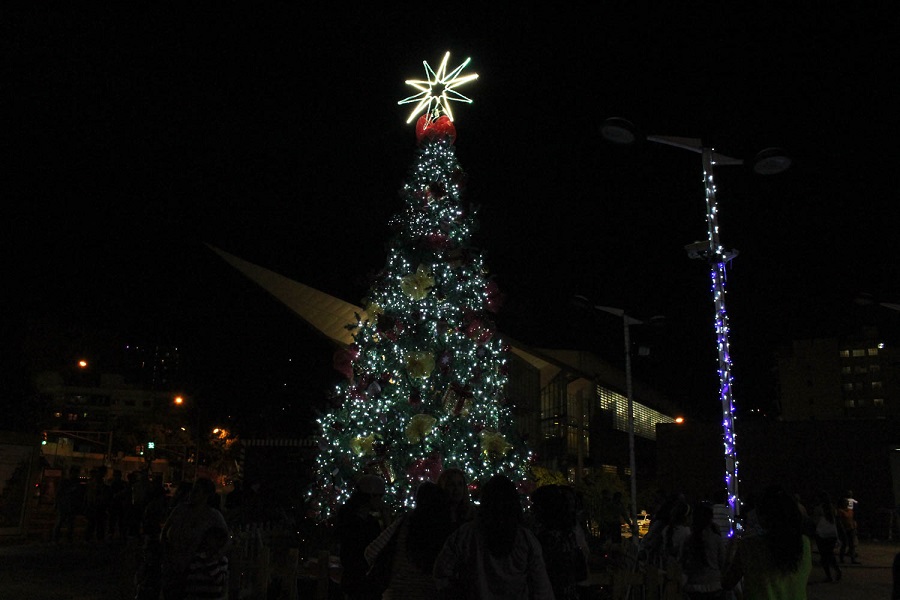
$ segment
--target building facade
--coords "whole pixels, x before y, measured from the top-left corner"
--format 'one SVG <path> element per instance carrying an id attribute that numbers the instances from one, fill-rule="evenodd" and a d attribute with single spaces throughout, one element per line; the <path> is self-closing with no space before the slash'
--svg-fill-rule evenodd
<path id="1" fill-rule="evenodd" d="M 853 334 L 841 337 L 793 341 L 790 348 L 779 353 L 778 364 L 780 419 L 787 421 L 843 419 L 873 419 L 900 418 L 900 351 L 882 338 L 877 328 L 865 327 Z"/>

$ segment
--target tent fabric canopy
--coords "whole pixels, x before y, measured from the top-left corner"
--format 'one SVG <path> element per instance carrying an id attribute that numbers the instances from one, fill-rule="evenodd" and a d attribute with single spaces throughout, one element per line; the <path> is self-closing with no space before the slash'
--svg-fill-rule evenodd
<path id="1" fill-rule="evenodd" d="M 356 315 L 365 320 L 366 314 L 363 309 L 252 263 L 239 258 L 213 246 L 206 244 L 209 248 L 244 275 L 264 289 L 324 335 L 335 342 L 345 346 L 353 343 L 352 331 L 346 327 L 357 322 Z"/>

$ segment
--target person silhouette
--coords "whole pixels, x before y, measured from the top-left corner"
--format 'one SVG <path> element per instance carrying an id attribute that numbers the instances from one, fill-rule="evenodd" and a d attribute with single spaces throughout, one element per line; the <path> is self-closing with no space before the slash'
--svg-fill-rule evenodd
<path id="1" fill-rule="evenodd" d="M 454 527 L 451 521 L 448 494 L 436 484 L 429 481 L 423 481 L 416 489 L 414 509 L 398 518 L 388 527 L 367 547 L 365 553 L 368 564 L 372 565 L 382 558 L 387 559 L 385 564 L 390 566 L 387 586 L 382 597 L 409 600 L 433 600 L 438 593 L 432 574 L 434 561 L 445 540 Z"/>
<path id="2" fill-rule="evenodd" d="M 826 491 L 819 491 L 817 495 L 817 502 L 813 509 L 812 519 L 814 531 L 814 537 L 820 557 L 820 562 L 825 572 L 827 581 L 840 581 L 842 573 L 835 557 L 835 548 L 838 542 L 839 530 L 837 519 L 837 513 Z"/>
<path id="3" fill-rule="evenodd" d="M 348 600 L 374 600 L 381 597 L 380 592 L 374 591 L 367 581 L 368 564 L 365 557 L 365 551 L 368 545 L 378 537 L 382 530 L 382 524 L 375 515 L 383 509 L 382 500 L 385 490 L 384 479 L 378 475 L 364 474 L 357 480 L 353 493 L 337 514 L 337 524 L 340 543 L 340 558 L 342 570 L 341 589 Z"/>
<path id="4" fill-rule="evenodd" d="M 473 600 L 487 600 L 509 598 L 527 598 L 531 600 L 553 600 L 553 591 L 545 566 L 540 542 L 523 523 L 523 513 L 518 491 L 510 479 L 501 475 L 495 475 L 484 484 L 480 497 L 480 506 L 473 521 L 463 524 L 449 536 L 435 561 L 433 573 L 438 590 L 446 598 Z"/>
<path id="5" fill-rule="evenodd" d="M 456 527 L 474 518 L 474 507 L 470 498 L 465 472 L 458 468 L 451 467 L 443 470 L 438 479 L 437 483 L 448 495 L 449 499 L 451 519 Z"/>
<path id="6" fill-rule="evenodd" d="M 843 495 L 841 500 L 836 508 L 836 512 L 840 525 L 841 533 L 839 553 L 840 562 L 844 563 L 845 556 L 849 557 L 852 564 L 860 564 L 858 557 L 859 538 L 858 537 L 858 526 L 855 513 L 856 507 L 859 503 L 854 499 L 852 490 L 847 490 Z"/>
<path id="7" fill-rule="evenodd" d="M 679 559 L 685 579 L 683 588 L 688 600 L 724 600 L 725 594 L 721 585 L 721 581 L 726 562 L 726 543 L 715 521 L 715 513 L 712 506 L 704 503 L 700 503 L 694 506 L 689 535 L 682 544 Z"/>
<path id="8" fill-rule="evenodd" d="M 722 589 L 731 590 L 740 582 L 744 599 L 764 598 L 770 600 L 793 600 L 806 597 L 806 588 L 812 564 L 810 540 L 803 532 L 803 524 L 800 511 L 795 500 L 781 486 L 769 486 L 758 499 L 757 508 L 761 529 L 759 533 L 752 533 L 737 539 L 730 549 L 733 554 L 722 580 Z"/>
<path id="9" fill-rule="evenodd" d="M 105 483 L 106 466 L 96 467 L 90 471 L 90 476 L 85 493 L 85 501 L 84 505 L 87 522 L 85 533 L 85 539 L 89 541 L 94 540 L 101 541 L 105 539 L 109 506 L 111 499 L 111 491 L 109 485 Z"/>
<path id="10" fill-rule="evenodd" d="M 189 564 L 185 587 L 185 600 L 226 600 L 227 596 L 228 570 L 228 559 L 225 552 L 229 541 L 229 534 L 220 528 L 215 526 L 206 530 L 202 537 L 197 551 Z"/>
<path id="11" fill-rule="evenodd" d="M 108 513 L 108 534 L 111 539 L 123 539 L 127 536 L 126 525 L 126 512 L 128 508 L 126 501 L 130 501 L 130 490 L 128 486 L 128 482 L 122 477 L 122 471 L 119 469 L 114 469 L 112 478 L 109 484 L 110 492 L 110 499 Z"/>
<path id="12" fill-rule="evenodd" d="M 162 548 L 161 582 L 164 600 L 185 600 L 188 570 L 192 559 L 196 556 L 204 537 L 210 528 L 222 529 L 229 538 L 230 532 L 221 512 L 210 506 L 210 497 L 216 494 L 215 485 L 210 479 L 201 477 L 196 480 L 191 488 L 187 501 L 174 507 L 163 525 L 160 537 Z"/>
<path id="13" fill-rule="evenodd" d="M 544 485 L 533 491 L 531 495 L 532 509 L 534 516 L 533 530 L 541 546 L 546 569 L 556 600 L 578 600 L 579 595 L 577 583 L 588 577 L 587 558 L 576 534 L 576 521 L 575 502 L 568 497 L 566 486 L 556 485 Z"/>
<path id="14" fill-rule="evenodd" d="M 83 497 L 83 489 L 80 482 L 80 467 L 74 466 L 69 468 L 68 477 L 62 480 L 57 491 L 55 503 L 56 519 L 51 535 L 51 541 L 58 543 L 62 529 L 66 528 L 66 538 L 69 543 L 73 541 L 75 519 L 82 509 Z"/>

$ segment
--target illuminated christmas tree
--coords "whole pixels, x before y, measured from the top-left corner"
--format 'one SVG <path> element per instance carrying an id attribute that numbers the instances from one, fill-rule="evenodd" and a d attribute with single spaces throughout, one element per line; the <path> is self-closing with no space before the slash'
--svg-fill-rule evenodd
<path id="1" fill-rule="evenodd" d="M 387 503 L 395 510 L 410 504 L 416 484 L 425 479 L 435 480 L 445 467 L 463 468 L 471 484 L 500 473 L 524 484 L 530 456 L 517 436 L 505 392 L 508 374 L 508 347 L 498 336 L 491 316 L 499 307 L 500 293 L 488 274 L 480 251 L 470 245 L 477 214 L 463 199 L 465 175 L 457 161 L 454 146 L 456 133 L 449 101 L 472 102 L 454 89 L 478 75 L 459 76 L 469 60 L 447 73 L 448 52 L 436 73 L 425 63 L 427 81 L 406 81 L 420 92 L 400 102 L 416 104 L 408 123 L 421 113 L 416 125 L 417 159 L 401 191 L 404 207 L 389 221 L 392 234 L 385 268 L 376 276 L 364 301 L 365 311 L 351 327 L 356 342 L 335 357 L 335 366 L 346 376 L 335 390 L 335 408 L 319 420 L 321 431 L 317 479 L 310 498 L 317 514 L 325 518 L 351 495 L 356 477 L 367 471 L 385 478 Z"/>

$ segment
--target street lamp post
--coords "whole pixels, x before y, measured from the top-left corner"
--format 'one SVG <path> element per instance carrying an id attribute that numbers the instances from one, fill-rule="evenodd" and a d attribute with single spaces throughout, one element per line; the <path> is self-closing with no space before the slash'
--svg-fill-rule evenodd
<path id="1" fill-rule="evenodd" d="M 644 322 L 627 315 L 624 309 L 598 305 L 591 305 L 587 298 L 577 294 L 574 299 L 579 305 L 592 308 L 598 311 L 605 312 L 622 319 L 624 332 L 625 378 L 627 406 L 628 435 L 629 455 L 631 508 L 630 516 L 632 535 L 632 540 L 637 540 L 639 533 L 637 525 L 636 484 L 635 435 L 632 377 L 631 359 L 630 326 L 643 324 Z"/>
<path id="2" fill-rule="evenodd" d="M 733 251 L 724 249 L 721 245 L 713 168 L 717 165 L 742 165 L 746 161 L 716 153 L 713 148 L 704 145 L 700 139 L 665 136 L 641 136 L 633 124 L 622 118 L 609 118 L 601 126 L 601 136 L 608 141 L 619 144 L 632 145 L 642 138 L 653 142 L 680 148 L 701 154 L 707 213 L 708 238 L 705 244 L 700 242 L 686 246 L 690 257 L 706 259 L 711 268 L 713 298 L 715 307 L 715 318 L 714 322 L 718 353 L 718 370 L 722 416 L 725 466 L 725 482 L 729 499 L 729 536 L 733 535 L 739 511 L 738 465 L 734 419 L 734 402 L 732 392 L 732 366 L 728 337 L 729 329 L 725 301 L 725 275 L 727 263 L 737 254 Z M 752 161 L 752 168 L 755 173 L 763 175 L 777 174 L 789 168 L 791 160 L 782 150 L 770 148 L 757 154 Z"/>
<path id="3" fill-rule="evenodd" d="M 194 476 L 195 480 L 199 473 L 199 466 L 202 434 L 200 416 L 200 410 L 199 403 L 196 397 L 190 397 L 190 403 L 194 412 L 195 420 L 194 426 L 195 432 L 195 447 Z M 177 395 L 173 400 L 173 404 L 178 407 L 183 407 L 187 403 L 185 397 L 181 395 Z M 186 455 L 186 461 L 189 459 Z M 189 451 L 186 448 L 186 453 Z"/>

